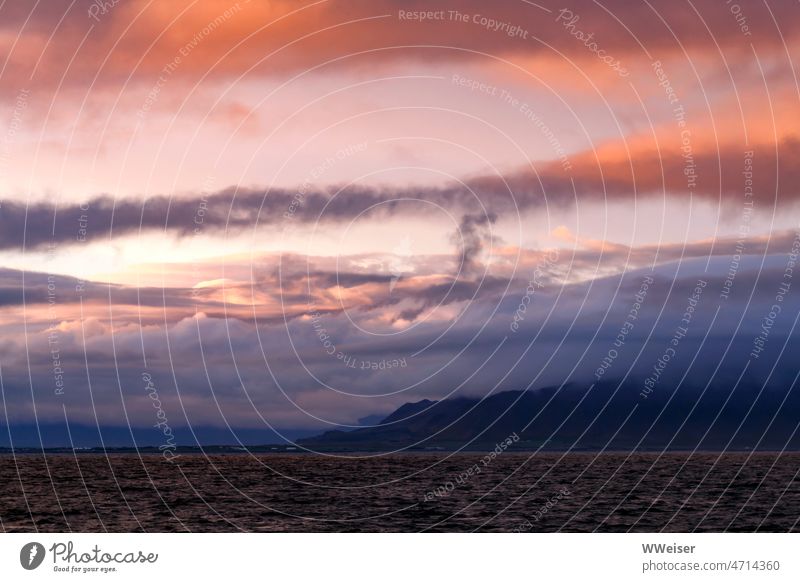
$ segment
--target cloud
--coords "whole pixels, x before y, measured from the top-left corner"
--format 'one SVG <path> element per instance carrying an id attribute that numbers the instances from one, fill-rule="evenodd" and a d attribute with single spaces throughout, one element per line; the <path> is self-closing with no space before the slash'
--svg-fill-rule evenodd
<path id="1" fill-rule="evenodd" d="M 491 226 L 498 219 L 495 213 L 471 215 L 466 213 L 462 218 L 457 230 L 452 236 L 452 240 L 460 247 L 460 259 L 458 263 L 459 272 L 469 276 L 476 272 L 477 268 L 478 256 L 484 248 L 485 239 L 492 239 Z"/>
<path id="2" fill-rule="evenodd" d="M 31 322 L 44 322 L 48 327 L 89 317 L 106 321 L 111 313 L 117 325 L 173 323 L 201 312 L 213 318 L 226 318 L 265 325 L 281 325 L 314 311 L 331 316 L 350 312 L 371 320 L 378 326 L 406 325 L 425 319 L 453 305 L 457 312 L 470 303 L 495 304 L 509 294 L 521 294 L 535 273 L 536 280 L 556 288 L 625 272 L 692 259 L 740 261 L 744 258 L 756 259 L 789 253 L 797 235 L 795 230 L 774 231 L 770 234 L 634 246 L 569 236 L 574 246 L 557 250 L 558 260 L 551 260 L 554 249 L 527 249 L 497 244 L 479 254 L 490 219 L 471 216 L 464 221 L 469 227 L 480 226 L 469 235 L 475 238 L 470 249 L 470 272 L 462 268 L 463 248 L 455 248 L 453 255 L 410 255 L 401 257 L 407 270 L 397 281 L 388 269 L 397 261 L 396 255 L 375 253 L 347 256 L 309 256 L 269 253 L 243 257 L 236 256 L 203 263 L 171 267 L 182 284 L 162 287 L 99 283 L 61 275 L 0 269 L 0 309 L 15 310 L 25 306 L 24 316 Z M 225 265 L 226 279 L 218 279 L 221 261 Z"/>
<path id="3" fill-rule="evenodd" d="M 776 145 L 762 144 L 748 148 L 728 147 L 713 151 L 694 151 L 690 161 L 678 150 L 634 152 L 630 159 L 613 152 L 575 156 L 574 171 L 567 175 L 558 163 L 545 162 L 534 170 L 524 169 L 505 176 L 489 175 L 441 186 L 396 188 L 357 185 L 302 193 L 286 188 L 257 189 L 233 186 L 211 194 L 152 197 L 140 202 L 103 195 L 78 203 L 55 206 L 46 202 L 5 202 L 0 208 L 0 249 L 42 248 L 50 244 L 74 244 L 81 241 L 100 241 L 145 231 L 162 231 L 186 238 L 198 233 L 236 233 L 270 226 L 276 233 L 300 223 L 309 224 L 348 221 L 370 208 L 373 221 L 400 213 L 419 214 L 419 208 L 401 203 L 404 198 L 423 199 L 463 215 L 461 228 L 467 260 L 480 247 L 474 231 L 501 217 L 536 208 L 567 207 L 584 202 L 611 202 L 667 196 L 678 199 L 696 198 L 716 202 L 728 209 L 740 209 L 745 201 L 746 180 L 751 180 L 749 188 L 758 209 L 795 204 L 800 194 L 800 139 L 788 139 Z M 482 225 L 469 217 L 487 213 Z"/>
<path id="4" fill-rule="evenodd" d="M 787 294 L 781 314 L 774 321 L 762 356 L 754 359 L 748 356 L 782 281 L 787 258 L 783 253 L 766 257 L 749 256 L 742 261 L 729 299 L 720 299 L 731 258 L 715 257 L 706 272 L 704 259 L 691 259 L 574 284 L 550 282 L 535 292 L 516 333 L 509 327 L 526 289 L 517 283 L 506 293 L 499 286 L 475 300 L 469 298 L 474 289 L 463 289 L 464 310 L 456 317 L 430 320 L 405 328 L 373 328 L 375 309 L 322 314 L 317 327 L 309 317 L 297 317 L 285 323 L 257 323 L 200 313 L 172 322 L 109 324 L 101 309 L 86 318 L 85 324 L 29 325 L 28 336 L 3 334 L 8 340 L 2 347 L 4 387 L 9 415 L 19 422 L 32 420 L 29 373 L 40 421 L 63 419 L 63 404 L 74 422 L 93 422 L 95 412 L 101 425 L 116 425 L 123 416 L 122 404 L 134 426 L 152 426 L 152 409 L 147 407 L 141 379 L 143 369 L 152 374 L 166 410 L 176 426 L 194 425 L 248 427 L 263 425 L 260 415 L 276 426 L 303 428 L 326 426 L 324 422 L 354 422 L 369 411 L 385 412 L 407 401 L 521 388 L 565 382 L 588 386 L 610 348 L 618 352 L 603 380 L 629 376 L 629 381 L 643 380 L 670 342 L 683 319 L 698 278 L 707 282 L 704 291 L 661 384 L 672 389 L 691 365 L 692 390 L 711 378 L 718 382 L 734 381 L 749 357 L 749 375 L 763 382 L 784 347 L 785 351 L 769 383 L 776 390 L 798 367 L 787 355 L 795 348 L 790 331 L 799 307 L 797 298 Z M 617 339 L 646 276 L 653 278 L 633 325 L 621 346 Z M 62 399 L 53 394 L 53 345 L 68 384 Z M 406 365 L 380 370 L 378 364 L 403 360 Z M 93 384 L 91 394 L 86 380 L 87 368 Z M 388 330 L 399 332 L 391 335 L 368 333 Z"/>
<path id="5" fill-rule="evenodd" d="M 238 231 L 255 228 L 259 223 L 273 225 L 279 222 L 289 227 L 292 220 L 314 221 L 319 220 L 343 219 L 361 211 L 386 195 L 380 192 L 355 189 L 342 193 L 334 198 L 324 192 L 310 193 L 304 197 L 301 209 L 289 218 L 285 215 L 291 209 L 296 192 L 279 189 L 264 191 L 242 188 L 230 188 L 211 194 L 203 194 L 193 198 L 158 196 L 140 202 L 130 199 L 117 200 L 107 195 L 95 197 L 83 203 L 68 204 L 58 207 L 46 202 L 33 203 L 7 202 L 0 207 L 0 248 L 40 248 L 52 243 L 71 244 L 101 240 L 148 231 L 159 230 L 189 237 L 200 232 Z M 385 207 L 391 211 L 392 203 Z"/>
<path id="6" fill-rule="evenodd" d="M 355 53 L 363 53 L 346 61 L 347 67 L 374 67 L 390 61 L 485 60 L 484 53 L 505 58 L 533 55 L 561 56 L 592 65 L 597 58 L 563 23 L 590 35 L 604 50 L 625 61 L 641 57 L 646 49 L 664 59 L 666 52 L 722 50 L 728 53 L 745 53 L 751 41 L 761 51 L 782 50 L 781 37 L 788 43 L 799 33 L 795 4 L 788 0 L 773 0 L 763 5 L 742 7 L 748 30 L 743 32 L 727 4 L 709 2 L 676 8 L 614 0 L 600 4 L 585 0 L 570 3 L 571 18 L 556 24 L 562 5 L 543 1 L 544 10 L 518 1 L 489 4 L 477 0 L 440 2 L 434 6 L 422 1 L 360 0 L 300 4 L 286 0 L 263 2 L 206 1 L 189 6 L 132 0 L 121 2 L 90 15 L 91 0 L 57 0 L 33 7 L 4 4 L 0 39 L 10 56 L 3 79 L 28 78 L 35 64 L 34 82 L 56 82 L 66 70 L 65 84 L 95 82 L 95 86 L 123 80 L 152 82 L 175 57 L 183 57 L 171 76 L 195 80 L 206 73 L 229 78 L 250 71 L 263 76 L 284 75 Z M 436 17 L 420 20 L 414 13 L 436 11 Z M 466 19 L 452 16 L 456 11 Z"/>

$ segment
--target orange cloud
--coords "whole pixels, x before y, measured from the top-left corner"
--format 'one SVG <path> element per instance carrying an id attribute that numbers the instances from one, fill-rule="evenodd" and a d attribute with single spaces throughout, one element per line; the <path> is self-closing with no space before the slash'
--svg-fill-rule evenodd
<path id="1" fill-rule="evenodd" d="M 763 56 L 783 50 L 782 42 L 796 38 L 800 27 L 795 4 L 786 0 L 771 2 L 769 11 L 763 6 L 742 8 L 747 26 L 746 32 L 724 2 L 662 7 L 616 0 L 599 5 L 588 0 L 572 2 L 569 19 L 557 2 L 543 2 L 544 9 L 514 1 L 492 5 L 476 0 L 432 4 L 418 0 L 397 3 L 390 0 L 327 1 L 300 3 L 284 0 L 258 1 L 148 2 L 144 0 L 126 0 L 98 12 L 94 3 L 53 0 L 33 10 L 6 4 L 0 12 L 0 44 L 9 57 L 3 80 L 33 78 L 33 83 L 102 84 L 136 81 L 154 82 L 161 74 L 195 80 L 206 74 L 219 78 L 243 74 L 251 70 L 262 76 L 300 72 L 330 60 L 369 50 L 365 55 L 343 61 L 349 68 L 368 67 L 388 61 L 486 60 L 488 56 L 562 55 L 594 67 L 606 53 L 628 62 L 647 55 L 659 59 L 685 50 L 699 54 L 720 47 L 733 59 L 735 54 L 748 54 L 751 41 Z M 430 12 L 430 17 L 420 21 L 419 12 Z"/>

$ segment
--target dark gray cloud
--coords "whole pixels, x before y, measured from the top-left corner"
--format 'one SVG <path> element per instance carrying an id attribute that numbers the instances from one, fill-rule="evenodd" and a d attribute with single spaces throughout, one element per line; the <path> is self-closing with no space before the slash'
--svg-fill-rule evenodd
<path id="1" fill-rule="evenodd" d="M 459 254 L 458 271 L 468 276 L 474 274 L 478 269 L 478 257 L 483 250 L 485 241 L 492 238 L 491 227 L 497 220 L 497 215 L 493 213 L 487 214 L 467 214 L 463 216 L 456 232 L 452 235 L 451 240 L 459 247 Z"/>
<path id="2" fill-rule="evenodd" d="M 116 200 L 106 195 L 95 197 L 83 203 L 57 206 L 46 202 L 33 203 L 7 202 L 0 207 L 0 249 L 43 248 L 50 244 L 71 244 L 107 240 L 113 237 L 145 232 L 160 231 L 182 236 L 228 232 L 237 233 L 263 225 L 291 228 L 294 222 L 309 223 L 348 220 L 371 207 L 380 204 L 379 208 L 371 213 L 376 219 L 396 212 L 402 205 L 400 200 L 405 194 L 378 188 L 353 187 L 337 192 L 313 192 L 302 195 L 298 206 L 295 191 L 279 189 L 264 190 L 237 188 L 230 188 L 211 194 L 194 197 L 176 197 L 156 196 L 141 202 L 130 199 Z M 422 196 L 437 199 L 449 207 L 468 206 L 469 193 L 460 189 L 446 188 L 419 192 Z"/>
<path id="3" fill-rule="evenodd" d="M 0 249 L 42 248 L 50 244 L 73 244 L 79 240 L 98 241 L 145 232 L 161 231 L 178 236 L 236 234 L 264 226 L 277 233 L 298 223 L 309 224 L 348 221 L 369 209 L 373 220 L 396 214 L 417 215 L 420 207 L 402 203 L 407 198 L 430 201 L 463 216 L 459 237 L 464 237 L 464 258 L 470 258 L 481 247 L 475 233 L 498 218 L 534 208 L 567 207 L 579 202 L 623 202 L 638 197 L 666 196 L 680 199 L 695 195 L 729 208 L 742 208 L 744 151 L 737 148 L 723 148 L 716 152 L 695 152 L 693 162 L 699 179 L 691 192 L 687 189 L 686 162 L 679 151 L 639 152 L 630 159 L 597 162 L 592 153 L 574 157 L 574 170 L 568 175 L 559 164 L 545 163 L 506 176 L 490 175 L 438 187 L 399 188 L 356 186 L 303 193 L 290 189 L 229 188 L 210 194 L 153 197 L 143 201 L 100 195 L 80 204 L 65 204 L 6 202 L 0 207 Z M 779 144 L 754 146 L 752 178 L 759 209 L 795 204 L 800 193 L 800 140 L 788 139 Z"/>

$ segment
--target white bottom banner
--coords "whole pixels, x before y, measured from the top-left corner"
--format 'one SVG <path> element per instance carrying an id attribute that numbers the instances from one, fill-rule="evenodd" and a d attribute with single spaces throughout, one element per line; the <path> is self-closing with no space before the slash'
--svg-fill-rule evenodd
<path id="1" fill-rule="evenodd" d="M 466 581 L 579 579 L 602 580 L 799 580 L 798 538 L 785 534 L 370 534 L 0 534 L 0 580 L 166 580 L 177 576 L 188 582 L 210 580 L 254 579 L 339 581 L 343 582 L 429 580 L 437 579 Z"/>

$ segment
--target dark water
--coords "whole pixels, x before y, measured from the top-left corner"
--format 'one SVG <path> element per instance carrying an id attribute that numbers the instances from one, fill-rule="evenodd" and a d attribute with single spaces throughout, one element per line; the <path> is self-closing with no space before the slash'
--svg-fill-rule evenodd
<path id="1" fill-rule="evenodd" d="M 365 459 L 298 455 L 222 455 L 216 456 L 184 455 L 172 465 L 157 455 L 98 455 L 0 456 L 0 517 L 4 531 L 383 531 L 781 531 L 795 530 L 800 513 L 799 454 L 755 453 L 709 454 L 631 454 L 550 453 L 535 455 L 507 452 L 485 463 L 482 454 L 407 454 Z"/>

